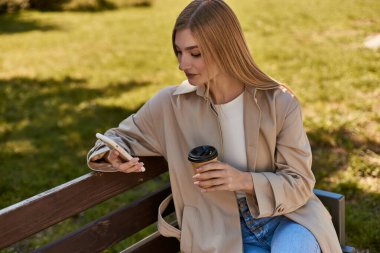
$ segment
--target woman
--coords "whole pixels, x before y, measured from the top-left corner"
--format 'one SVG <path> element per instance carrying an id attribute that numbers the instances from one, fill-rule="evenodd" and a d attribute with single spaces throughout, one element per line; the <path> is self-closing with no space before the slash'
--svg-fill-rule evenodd
<path id="1" fill-rule="evenodd" d="M 240 25 L 234 13 L 223 0 L 194 0 L 180 14 L 174 27 L 172 39 L 174 51 L 178 59 L 179 67 L 188 77 L 181 85 L 163 89 L 137 112 L 120 123 L 119 127 L 108 130 L 105 134 L 115 140 L 134 156 L 156 155 L 165 157 L 168 162 L 172 193 L 180 230 L 172 227 L 159 217 L 158 229 L 163 235 L 176 237 L 181 241 L 181 252 L 216 252 L 220 253 L 243 252 L 318 252 L 331 253 L 342 252 L 328 212 L 313 193 L 315 179 L 311 170 L 311 152 L 309 143 L 302 125 L 301 109 L 297 100 L 287 88 L 261 71 L 250 56 Z M 88 164 L 93 170 L 108 171 L 141 172 L 144 165 L 135 158 L 128 162 L 123 161 L 115 151 L 110 151 L 99 140 L 88 156 Z M 219 151 L 218 161 L 199 167 L 194 176 L 191 164 L 187 159 L 188 150 L 203 144 L 212 145 Z M 160 207 L 161 214 L 170 199 L 166 199 Z"/>

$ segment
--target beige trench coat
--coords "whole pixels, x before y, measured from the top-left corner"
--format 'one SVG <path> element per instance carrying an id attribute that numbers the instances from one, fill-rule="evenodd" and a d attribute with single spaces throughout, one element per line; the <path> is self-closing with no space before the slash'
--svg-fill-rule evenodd
<path id="1" fill-rule="evenodd" d="M 236 253 L 243 252 L 239 215 L 235 193 L 226 191 L 201 193 L 199 187 L 193 184 L 191 164 L 187 160 L 188 151 L 195 146 L 207 144 L 215 147 L 220 151 L 219 160 L 223 161 L 222 138 L 218 116 L 212 104 L 207 101 L 204 86 L 196 87 L 185 81 L 181 85 L 164 88 L 137 112 L 120 123 L 119 127 L 108 130 L 105 134 L 115 140 L 132 154 L 138 156 L 164 156 L 168 163 L 173 198 L 180 230 L 169 225 L 159 216 L 158 228 L 162 235 L 176 237 L 180 240 L 181 252 L 208 253 Z M 284 215 L 308 228 L 316 237 L 324 253 L 335 253 L 342 252 L 329 213 L 312 191 L 315 181 L 311 168 L 312 159 L 310 146 L 303 127 L 300 105 L 294 96 L 284 89 L 259 90 L 247 85 L 244 92 L 244 123 L 248 166 L 246 170 L 251 172 L 257 198 L 247 195 L 250 212 L 257 218 L 271 216 Z M 108 149 L 98 141 L 88 154 L 88 164 L 91 169 L 99 171 L 115 171 L 110 165 L 99 160 Z M 160 209 L 165 208 L 165 200 Z"/>

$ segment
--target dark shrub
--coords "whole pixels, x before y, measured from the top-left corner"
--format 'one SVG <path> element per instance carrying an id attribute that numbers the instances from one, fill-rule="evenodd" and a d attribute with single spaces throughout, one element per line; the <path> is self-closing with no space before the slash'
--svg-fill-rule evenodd
<path id="1" fill-rule="evenodd" d="M 127 2 L 127 5 L 131 6 L 140 7 L 148 7 L 152 5 L 153 4 L 153 0 L 130 0 L 125 2 Z"/>
<path id="2" fill-rule="evenodd" d="M 7 13 L 13 13 L 18 11 L 22 9 L 24 9 L 28 7 L 28 0 L 0 0 L 0 14 Z"/>
<path id="3" fill-rule="evenodd" d="M 0 0 L 0 13 L 10 13 L 15 12 L 21 9 L 29 8 L 44 11 L 95 11 L 108 10 L 115 9 L 121 7 L 128 7 L 133 6 L 148 7 L 152 5 L 154 0 Z"/>
<path id="4" fill-rule="evenodd" d="M 62 9 L 68 11 L 96 11 L 109 10 L 116 9 L 118 6 L 111 1 L 109 0 L 72 0 L 62 6 Z"/>
<path id="5" fill-rule="evenodd" d="M 63 4 L 70 2 L 70 0 L 29 0 L 30 8 L 31 8 L 44 11 L 44 10 L 49 11 L 47 10 L 54 11 L 61 10 Z"/>

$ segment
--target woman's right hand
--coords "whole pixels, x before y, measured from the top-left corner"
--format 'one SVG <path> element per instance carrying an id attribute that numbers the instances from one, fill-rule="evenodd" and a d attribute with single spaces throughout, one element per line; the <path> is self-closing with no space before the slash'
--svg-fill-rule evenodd
<path id="1" fill-rule="evenodd" d="M 140 162 L 138 157 L 134 157 L 134 158 L 127 162 L 121 158 L 118 151 L 114 150 L 110 150 L 105 156 L 106 161 L 119 171 L 122 172 L 126 173 L 137 172 L 145 172 L 144 163 Z"/>

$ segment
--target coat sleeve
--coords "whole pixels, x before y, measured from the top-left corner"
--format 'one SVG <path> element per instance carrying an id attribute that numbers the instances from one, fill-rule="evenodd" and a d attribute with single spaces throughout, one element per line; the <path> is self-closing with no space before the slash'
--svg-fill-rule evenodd
<path id="1" fill-rule="evenodd" d="M 156 96 L 143 105 L 137 113 L 131 115 L 120 123 L 118 127 L 110 129 L 104 133 L 107 136 L 115 141 L 133 156 L 163 156 L 163 150 L 161 144 L 162 135 L 158 134 L 160 128 L 162 124 L 155 124 L 154 120 L 161 116 L 155 114 L 162 112 L 160 103 L 160 96 Z M 93 148 L 88 152 L 87 161 L 88 166 L 93 170 L 107 172 L 113 172 L 117 170 L 103 159 L 104 154 L 110 149 L 98 140 Z"/>
<path id="2" fill-rule="evenodd" d="M 304 205 L 309 199 L 312 194 L 312 191 L 315 184 L 315 178 L 311 170 L 312 156 L 309 142 L 303 127 L 302 117 L 300 105 L 296 99 L 292 99 L 289 105 L 281 128 L 276 139 L 276 143 L 274 171 L 270 172 L 251 172 L 253 180 L 255 196 L 247 196 L 247 200 L 252 214 L 257 218 L 280 215 L 288 213 L 293 211 Z"/>

